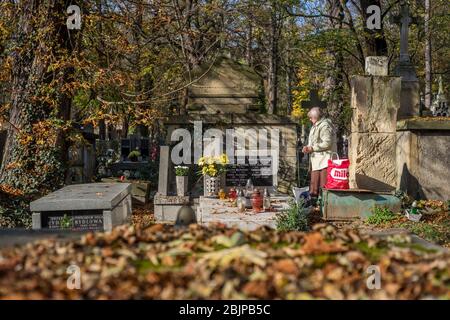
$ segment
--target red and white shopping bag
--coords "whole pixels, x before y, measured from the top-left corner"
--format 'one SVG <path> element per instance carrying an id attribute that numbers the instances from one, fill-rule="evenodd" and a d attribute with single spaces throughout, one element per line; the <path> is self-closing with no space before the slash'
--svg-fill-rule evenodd
<path id="1" fill-rule="evenodd" d="M 327 177 L 327 182 L 325 186 L 326 189 L 349 189 L 349 174 L 348 172 L 350 163 L 348 159 L 340 159 L 337 153 L 332 154 L 337 156 L 337 159 L 332 159 L 334 158 L 328 160 Z"/>

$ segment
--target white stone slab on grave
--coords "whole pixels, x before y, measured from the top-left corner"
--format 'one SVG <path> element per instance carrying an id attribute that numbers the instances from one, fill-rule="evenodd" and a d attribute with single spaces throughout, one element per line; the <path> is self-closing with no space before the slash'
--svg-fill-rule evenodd
<path id="1" fill-rule="evenodd" d="M 127 183 L 90 183 L 86 184 L 70 185 L 62 188 L 50 194 L 30 203 L 30 209 L 33 213 L 32 217 L 33 221 L 33 229 L 49 228 L 52 229 L 60 229 L 69 228 L 77 230 L 97 230 L 110 231 L 114 226 L 122 224 L 130 220 L 131 216 L 131 184 Z"/>
<path id="2" fill-rule="evenodd" d="M 228 200 L 221 200 L 212 198 L 200 197 L 196 213 L 197 217 L 196 216 L 198 224 L 208 225 L 212 223 L 222 223 L 228 226 L 250 231 L 265 226 L 272 228 L 276 228 L 276 216 L 288 207 L 288 196 L 272 196 L 271 199 L 273 210 L 256 213 L 249 209 L 242 213 L 238 211 L 237 207 L 233 206 Z"/>

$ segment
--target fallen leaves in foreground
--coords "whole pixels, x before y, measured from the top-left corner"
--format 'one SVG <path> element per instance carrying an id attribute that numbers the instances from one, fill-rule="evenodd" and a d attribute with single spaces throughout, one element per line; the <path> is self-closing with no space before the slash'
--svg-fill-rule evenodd
<path id="1" fill-rule="evenodd" d="M 154 224 L 147 227 L 133 226 L 121 226 L 108 233 L 89 233 L 76 242 L 42 241 L 15 248 L 0 250 L 0 299 L 244 299 L 248 298 L 265 299 L 378 299 L 450 299 L 450 255 L 445 252 L 436 252 L 413 244 L 407 239 L 383 240 L 362 234 L 355 230 L 338 230 L 330 225 L 322 224 L 315 225 L 313 232 L 290 232 L 280 233 L 265 227 L 248 233 L 219 225 L 207 227 L 196 225 L 178 229 L 169 225 Z M 81 274 L 81 289 L 71 289 L 66 286 L 69 275 L 66 269 L 72 265 L 79 266 Z M 367 284 L 369 279 L 368 267 L 377 265 L 381 273 L 381 289 L 369 289 Z"/>

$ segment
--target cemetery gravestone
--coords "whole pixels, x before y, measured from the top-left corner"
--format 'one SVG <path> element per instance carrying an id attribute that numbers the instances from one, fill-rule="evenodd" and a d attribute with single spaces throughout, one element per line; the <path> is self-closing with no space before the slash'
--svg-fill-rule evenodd
<path id="1" fill-rule="evenodd" d="M 349 171 L 350 188 L 366 189 L 376 191 L 390 191 L 396 188 L 396 137 L 397 113 L 400 106 L 401 79 L 396 77 L 366 75 L 352 77 L 351 106 L 353 110 L 352 116 L 351 137 L 349 149 L 350 166 Z"/>
<path id="2" fill-rule="evenodd" d="M 175 196 L 169 195 L 169 168 L 172 164 L 170 157 L 170 150 L 169 146 L 161 146 L 160 149 L 159 177 L 158 182 L 158 191 L 154 198 L 154 213 L 156 221 L 175 221 L 179 209 L 184 206 L 190 204 L 190 196 Z"/>
<path id="3" fill-rule="evenodd" d="M 60 229 L 69 228 L 73 230 L 98 230 L 111 231 L 113 227 L 127 222 L 131 216 L 131 185 L 127 183 L 92 183 L 88 184 L 83 184 L 67 186 L 35 201 L 31 202 L 30 209 L 32 211 L 33 229 L 49 228 L 50 229 Z"/>

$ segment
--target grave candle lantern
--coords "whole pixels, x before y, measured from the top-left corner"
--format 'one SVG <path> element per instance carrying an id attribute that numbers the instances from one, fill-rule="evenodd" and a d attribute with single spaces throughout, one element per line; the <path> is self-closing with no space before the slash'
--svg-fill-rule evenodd
<path id="1" fill-rule="evenodd" d="M 224 190 L 222 189 L 221 188 L 218 194 L 220 200 L 225 200 L 226 198 L 226 194 Z"/>
<path id="2" fill-rule="evenodd" d="M 257 189 L 256 188 L 254 192 L 253 192 L 251 200 L 252 204 L 252 208 L 255 213 L 261 212 L 263 207 L 263 198 L 259 190 Z"/>
<path id="3" fill-rule="evenodd" d="M 237 197 L 237 193 L 235 189 L 233 188 L 232 187 L 229 191 L 228 196 L 231 201 L 235 201 Z"/>
<path id="4" fill-rule="evenodd" d="M 238 195 L 236 202 L 237 206 L 239 212 L 245 212 L 246 204 L 246 199 L 244 195 L 242 190 L 239 190 Z"/>
<path id="5" fill-rule="evenodd" d="M 270 196 L 268 192 L 267 188 L 265 188 L 263 198 L 263 208 L 265 211 L 269 210 L 271 205 L 270 202 Z"/>
<path id="6" fill-rule="evenodd" d="M 254 188 L 253 184 L 251 179 L 248 179 L 246 185 L 246 196 L 251 196 Z"/>

